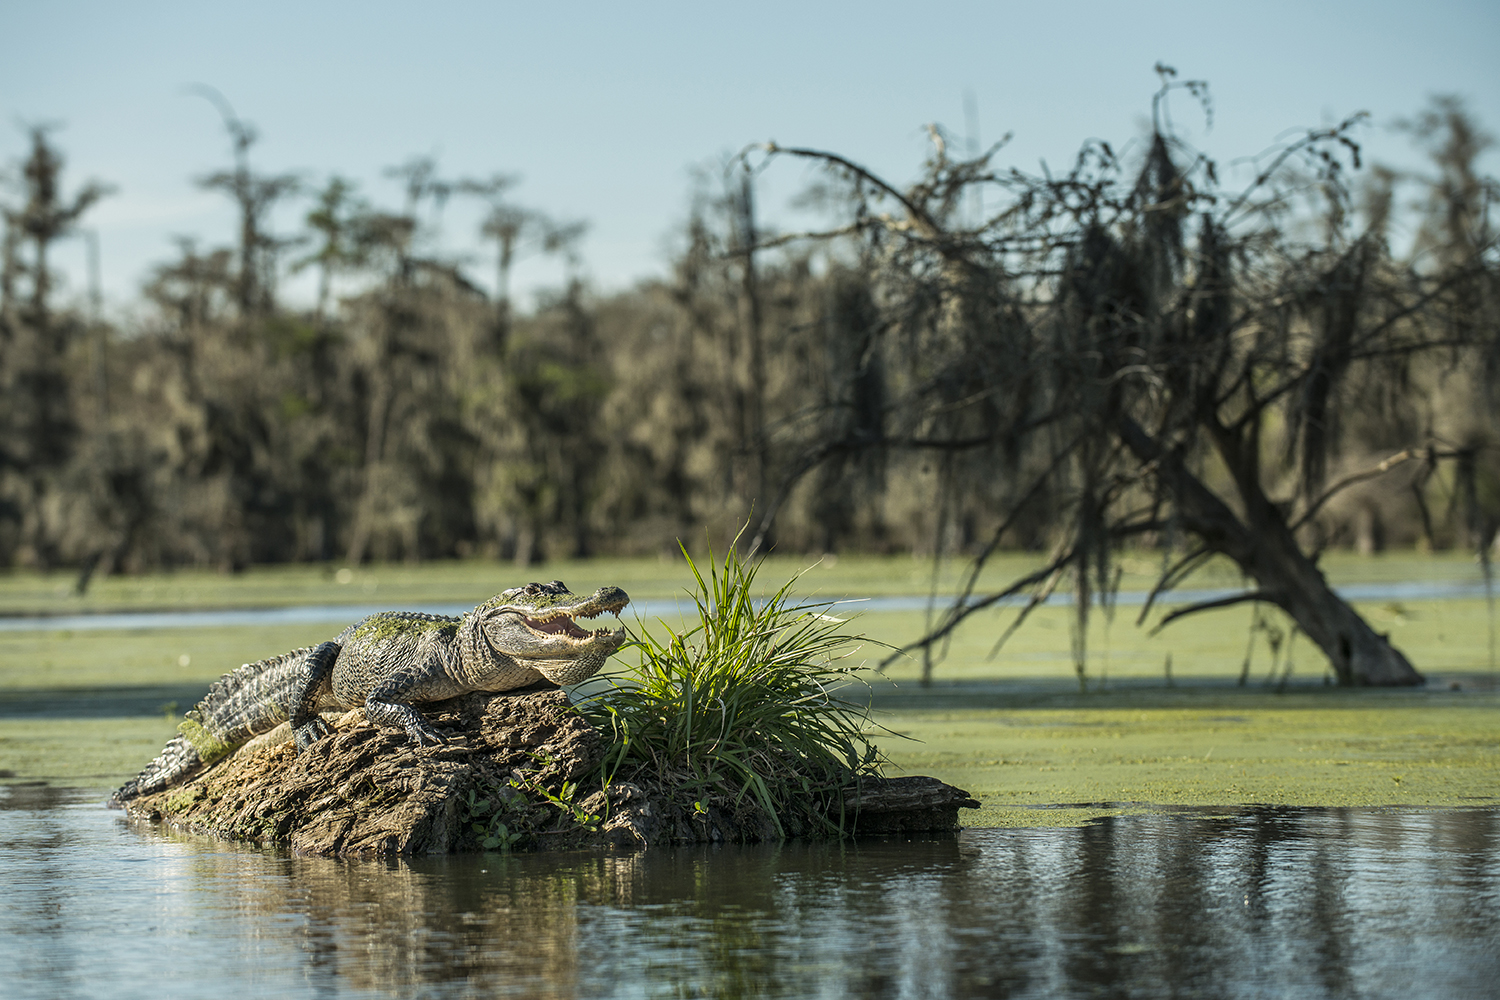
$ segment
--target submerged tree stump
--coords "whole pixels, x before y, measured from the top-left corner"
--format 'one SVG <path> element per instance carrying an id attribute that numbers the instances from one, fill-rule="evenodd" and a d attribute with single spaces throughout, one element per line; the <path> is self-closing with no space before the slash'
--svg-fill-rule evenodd
<path id="1" fill-rule="evenodd" d="M 221 838 L 284 848 L 303 855 L 380 856 L 443 853 L 484 848 L 557 849 L 607 845 L 627 849 L 682 843 L 775 839 L 775 822 L 754 806 L 687 808 L 667 790 L 618 781 L 606 789 L 577 787 L 603 758 L 603 735 L 572 709 L 564 691 L 550 687 L 498 694 L 472 694 L 427 707 L 424 714 L 450 741 L 444 746 L 415 748 L 403 732 L 377 729 L 358 710 L 329 718 L 335 731 L 298 755 L 286 726 L 260 737 L 178 786 L 126 803 L 130 817 Z M 957 831 L 959 809 L 979 805 L 967 793 L 927 777 L 885 779 L 865 777 L 844 795 L 843 826 L 854 833 Z"/>

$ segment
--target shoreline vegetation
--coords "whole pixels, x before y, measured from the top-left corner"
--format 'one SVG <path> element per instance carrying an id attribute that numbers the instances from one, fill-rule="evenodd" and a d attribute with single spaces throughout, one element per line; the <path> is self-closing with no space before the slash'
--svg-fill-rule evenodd
<path id="1" fill-rule="evenodd" d="M 1482 599 L 1361 608 L 1430 678 L 1425 689 L 1367 690 L 1328 687 L 1317 650 L 1292 642 L 1288 677 L 1247 607 L 1189 618 L 1152 637 L 1122 608 L 1112 625 L 1096 615 L 1087 691 L 1079 692 L 1069 650 L 1067 609 L 1040 609 L 995 660 L 989 647 L 1014 612 L 998 613 L 993 626 L 977 621 L 956 635 L 930 686 L 919 685 L 920 664 L 911 658 L 859 674 L 874 722 L 901 736 L 878 739 L 889 776 L 927 774 L 971 792 L 983 807 L 962 817 L 965 826 L 1073 825 L 1120 811 L 1257 805 L 1457 808 L 1500 804 L 1500 699 L 1488 651 L 1488 608 Z M 0 784 L 45 783 L 108 792 L 154 755 L 210 681 L 241 662 L 324 638 L 329 625 L 0 633 Z M 475 600 L 520 578 L 515 567 L 475 561 L 363 567 L 349 584 L 337 583 L 337 567 L 272 567 L 230 576 L 182 572 L 100 582 L 99 590 L 72 604 L 117 601 L 136 611 L 193 606 L 194 597 L 223 607 L 263 607 L 268 595 L 333 605 L 331 594 L 377 579 L 376 599 L 396 604 Z M 932 564 L 908 559 L 845 557 L 809 567 L 805 560 L 775 558 L 761 568 L 763 579 L 780 580 L 802 568 L 798 596 L 911 593 L 933 576 Z M 1395 553 L 1375 559 L 1330 555 L 1326 568 L 1335 584 L 1399 580 L 1467 580 L 1480 576 L 1474 562 L 1453 556 Z M 620 582 L 645 597 L 681 596 L 686 564 L 646 559 L 543 564 L 524 572 L 528 577 Z M 907 640 L 922 627 L 922 612 L 858 614 L 844 628 L 890 644 Z M 52 579 L 42 573 L 0 573 L 0 611 L 39 611 Z M 866 644 L 850 658 L 869 667 L 886 651 Z M 1239 685 L 1247 647 L 1251 650 L 1251 674 Z M 1162 668 L 1167 651 L 1175 661 L 1170 683 Z"/>

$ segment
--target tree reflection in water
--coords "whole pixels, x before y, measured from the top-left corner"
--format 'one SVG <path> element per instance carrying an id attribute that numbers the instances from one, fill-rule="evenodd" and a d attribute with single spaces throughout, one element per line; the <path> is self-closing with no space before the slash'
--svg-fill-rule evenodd
<path id="1" fill-rule="evenodd" d="M 909 997 L 1247 995 L 1395 997 L 1487 995 L 1500 977 L 1500 811 L 1258 810 L 1160 813 L 1105 819 L 1080 829 L 972 830 L 957 838 L 855 844 L 701 848 L 648 854 L 494 855 L 372 862 L 287 857 L 89 820 L 87 811 L 25 806 L 13 794 L 0 814 L 0 874 L 12 885 L 0 971 L 27 996 L 115 995 L 188 996 L 210 980 L 217 990 L 267 996 L 504 996 Z"/>

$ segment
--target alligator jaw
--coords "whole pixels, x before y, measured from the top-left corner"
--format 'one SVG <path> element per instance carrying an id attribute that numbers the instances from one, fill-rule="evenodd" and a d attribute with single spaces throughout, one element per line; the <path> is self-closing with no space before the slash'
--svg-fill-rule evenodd
<path id="1" fill-rule="evenodd" d="M 564 615 L 545 620 L 540 620 L 527 617 L 522 618 L 523 623 L 535 633 L 550 635 L 564 635 L 577 639 L 587 639 L 590 633 L 579 627 L 571 617 Z"/>
<path id="2" fill-rule="evenodd" d="M 629 596 L 618 587 L 602 587 L 589 597 L 571 602 L 562 601 L 544 608 L 528 608 L 521 604 L 502 606 L 502 610 L 513 610 L 527 629 L 541 637 L 554 638 L 560 637 L 584 643 L 590 643 L 618 635 L 622 640 L 624 630 L 606 628 L 590 631 L 580 627 L 576 620 L 580 618 L 594 618 L 601 614 L 618 615 L 629 603 Z"/>
<path id="3" fill-rule="evenodd" d="M 625 627 L 588 630 L 578 621 L 604 614 L 618 615 L 629 603 L 629 596 L 619 587 L 603 587 L 586 597 L 571 594 L 558 580 L 550 584 L 533 584 L 505 592 L 481 607 L 481 616 L 489 622 L 485 629 L 492 647 L 545 672 L 559 670 L 569 665 L 591 673 L 627 640 Z"/>
<path id="4" fill-rule="evenodd" d="M 623 636 L 624 628 L 612 629 L 607 627 L 590 631 L 579 626 L 571 615 L 557 614 L 546 618 L 521 617 L 522 624 L 538 636 L 552 638 L 561 637 L 586 643 L 618 634 Z M 593 617 L 585 614 L 578 617 Z"/>

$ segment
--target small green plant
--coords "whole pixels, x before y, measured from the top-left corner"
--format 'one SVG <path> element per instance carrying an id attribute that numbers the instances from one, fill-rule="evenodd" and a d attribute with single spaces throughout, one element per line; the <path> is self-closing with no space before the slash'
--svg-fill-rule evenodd
<path id="1" fill-rule="evenodd" d="M 578 783 L 564 781 L 559 793 L 553 793 L 535 777 L 512 777 L 508 785 L 519 793 L 532 795 L 552 805 L 578 825 L 592 832 L 597 830 L 603 818 L 581 807 L 576 801 Z M 533 754 L 542 764 L 551 764 L 551 758 L 546 754 Z"/>
<path id="2" fill-rule="evenodd" d="M 498 798 L 482 795 L 471 789 L 463 803 L 463 818 L 477 838 L 480 847 L 487 850 L 511 851 L 525 838 L 521 831 L 513 831 L 501 819 L 503 812 L 503 804 Z"/>
<path id="3" fill-rule="evenodd" d="M 612 689 L 580 706 L 613 740 L 600 771 L 603 781 L 653 779 L 701 817 L 713 801 L 739 806 L 747 796 L 769 816 L 783 837 L 790 818 L 798 828 L 838 829 L 838 798 L 863 775 L 872 774 L 884 758 L 872 741 L 867 706 L 844 697 L 840 690 L 858 679 L 850 656 L 863 637 L 844 631 L 829 602 L 802 604 L 791 596 L 795 577 L 769 597 L 756 599 L 754 583 L 758 564 L 745 563 L 731 546 L 720 565 L 709 552 L 707 578 L 689 555 L 698 623 L 680 633 L 661 621 L 661 636 L 643 626 L 637 643 L 642 659 L 633 674 L 611 677 Z"/>

